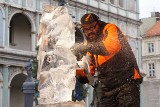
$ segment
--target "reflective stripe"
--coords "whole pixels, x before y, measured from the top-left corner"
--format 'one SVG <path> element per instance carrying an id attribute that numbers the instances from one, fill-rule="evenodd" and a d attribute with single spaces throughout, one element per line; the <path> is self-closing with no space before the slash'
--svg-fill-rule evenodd
<path id="1" fill-rule="evenodd" d="M 93 77 L 95 74 L 95 67 L 91 65 L 90 66 L 90 72 Z"/>
<path id="2" fill-rule="evenodd" d="M 139 79 L 140 77 L 140 76 L 137 70 L 134 68 L 134 79 Z"/>
<path id="3" fill-rule="evenodd" d="M 91 14 L 90 14 L 86 17 L 85 21 L 87 22 L 91 16 Z"/>
<path id="4" fill-rule="evenodd" d="M 87 76 L 85 73 L 84 69 L 80 68 L 77 68 L 76 71 L 76 76 L 85 77 Z"/>

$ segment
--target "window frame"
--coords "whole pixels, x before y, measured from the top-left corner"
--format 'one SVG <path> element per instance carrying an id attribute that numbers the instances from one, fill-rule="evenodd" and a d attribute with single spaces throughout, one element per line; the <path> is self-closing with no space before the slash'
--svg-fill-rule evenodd
<path id="1" fill-rule="evenodd" d="M 149 42 L 148 44 L 147 42 L 147 52 L 150 53 L 154 53 L 155 51 L 154 43 L 153 42 Z"/>
<path id="2" fill-rule="evenodd" d="M 151 77 L 155 77 L 155 63 L 151 62 L 153 63 L 148 63 L 148 76 Z"/>

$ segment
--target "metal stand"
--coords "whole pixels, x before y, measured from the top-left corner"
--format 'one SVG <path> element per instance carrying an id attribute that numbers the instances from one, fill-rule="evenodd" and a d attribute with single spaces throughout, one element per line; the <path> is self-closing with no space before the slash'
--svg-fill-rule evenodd
<path id="1" fill-rule="evenodd" d="M 27 78 L 23 84 L 23 92 L 25 96 L 25 106 L 23 107 L 33 107 L 33 99 L 34 101 L 33 97 L 35 92 L 35 83 L 32 76 L 32 63 L 33 62 L 29 61 L 26 66 L 25 68 L 27 72 L 28 75 Z"/>

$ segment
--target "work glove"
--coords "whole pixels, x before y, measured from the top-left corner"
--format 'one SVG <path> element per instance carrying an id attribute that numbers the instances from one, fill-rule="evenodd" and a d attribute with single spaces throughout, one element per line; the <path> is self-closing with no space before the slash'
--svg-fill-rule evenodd
<path id="1" fill-rule="evenodd" d="M 73 46 L 72 46 L 71 50 L 73 54 L 78 58 L 76 59 L 81 59 L 82 57 L 82 56 L 86 55 L 87 52 L 90 52 L 91 54 L 100 55 L 107 56 L 108 55 L 108 51 L 107 50 L 102 42 L 92 42 L 88 43 L 87 45 L 85 45 L 82 43 L 77 43 Z"/>
<path id="2" fill-rule="evenodd" d="M 85 54 L 86 56 L 87 51 L 89 51 L 89 47 L 84 45 L 83 43 L 76 43 L 75 45 L 71 47 L 71 50 L 73 54 L 77 57 L 77 60 L 80 60 Z"/>
<path id="3" fill-rule="evenodd" d="M 108 51 L 107 50 L 102 42 L 91 42 L 87 45 L 88 49 L 88 53 L 89 52 L 92 54 L 99 55 L 103 55 L 104 56 L 108 55 Z"/>

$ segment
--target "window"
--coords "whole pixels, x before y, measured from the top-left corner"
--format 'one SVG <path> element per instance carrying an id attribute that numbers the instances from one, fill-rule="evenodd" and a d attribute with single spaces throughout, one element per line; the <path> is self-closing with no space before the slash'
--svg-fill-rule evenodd
<path id="1" fill-rule="evenodd" d="M 155 76 L 155 67 L 154 63 L 149 63 L 149 77 L 151 77 Z"/>
<path id="2" fill-rule="evenodd" d="M 110 0 L 111 5 L 112 4 L 115 4 L 115 0 Z"/>
<path id="3" fill-rule="evenodd" d="M 119 6 L 123 8 L 124 6 L 124 0 L 119 0 Z"/>
<path id="4" fill-rule="evenodd" d="M 138 1 L 132 0 L 128 0 L 128 10 L 133 11 L 135 12 L 136 10 L 136 2 Z"/>
<path id="5" fill-rule="evenodd" d="M 154 44 L 152 43 L 148 43 L 148 53 L 153 53 L 154 51 Z"/>

